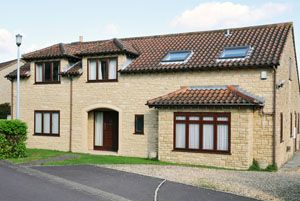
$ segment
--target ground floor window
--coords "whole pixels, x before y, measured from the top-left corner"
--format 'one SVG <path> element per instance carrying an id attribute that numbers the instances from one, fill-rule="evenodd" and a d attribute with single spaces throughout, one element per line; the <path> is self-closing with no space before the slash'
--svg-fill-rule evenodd
<path id="1" fill-rule="evenodd" d="M 144 115 L 135 115 L 135 129 L 134 134 L 144 134 Z"/>
<path id="2" fill-rule="evenodd" d="M 230 152 L 230 113 L 191 113 L 176 112 L 174 115 L 174 149 L 177 150 L 197 151 L 206 152 Z"/>
<path id="3" fill-rule="evenodd" d="M 40 110 L 34 112 L 34 134 L 37 135 L 44 135 L 55 136 L 59 136 L 60 130 L 60 112 L 58 111 L 40 111 Z"/>

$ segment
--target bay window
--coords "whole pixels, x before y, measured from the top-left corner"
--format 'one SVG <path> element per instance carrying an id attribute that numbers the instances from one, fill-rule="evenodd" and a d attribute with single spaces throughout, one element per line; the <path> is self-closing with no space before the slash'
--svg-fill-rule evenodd
<path id="1" fill-rule="evenodd" d="M 59 136 L 60 120 L 60 112 L 58 111 L 35 111 L 34 116 L 35 121 L 34 122 L 34 134 L 37 135 Z"/>
<path id="2" fill-rule="evenodd" d="M 174 115 L 174 150 L 179 150 L 194 151 L 205 152 L 228 153 L 230 152 L 230 113 L 178 113 L 177 111 Z"/>
<path id="3" fill-rule="evenodd" d="M 35 82 L 38 83 L 60 83 L 60 62 L 58 61 L 51 61 L 47 62 L 37 62 L 35 65 Z"/>
<path id="4" fill-rule="evenodd" d="M 91 82 L 98 82 L 113 81 L 117 81 L 117 59 L 115 58 L 107 58 L 103 59 L 89 59 L 88 62 L 88 81 Z"/>

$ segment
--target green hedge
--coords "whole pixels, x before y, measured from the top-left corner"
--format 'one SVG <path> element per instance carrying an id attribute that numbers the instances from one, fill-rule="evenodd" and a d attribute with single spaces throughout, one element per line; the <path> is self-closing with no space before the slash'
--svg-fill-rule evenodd
<path id="1" fill-rule="evenodd" d="M 11 111 L 11 108 L 9 103 L 3 103 L 5 104 L 0 104 L 0 119 L 7 119 L 7 116 L 10 115 Z"/>
<path id="2" fill-rule="evenodd" d="M 17 120 L 0 120 L 0 159 L 11 158 L 16 158 L 25 157 L 26 153 L 26 146 L 25 142 L 27 138 L 27 126 L 24 122 Z"/>

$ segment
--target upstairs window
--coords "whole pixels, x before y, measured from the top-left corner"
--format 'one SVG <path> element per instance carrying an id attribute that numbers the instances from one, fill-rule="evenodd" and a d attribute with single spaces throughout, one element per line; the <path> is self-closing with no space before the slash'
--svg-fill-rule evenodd
<path id="1" fill-rule="evenodd" d="M 168 52 L 162 60 L 162 62 L 182 62 L 186 61 L 189 56 L 190 56 L 191 52 L 192 51 L 170 51 L 172 52 Z"/>
<path id="2" fill-rule="evenodd" d="M 89 59 L 88 62 L 88 81 L 91 82 L 98 82 L 113 81 L 117 81 L 117 59 L 115 58 L 107 58 L 103 59 Z"/>
<path id="3" fill-rule="evenodd" d="M 53 61 L 49 62 L 39 62 L 35 64 L 35 82 L 38 83 L 59 83 L 60 81 L 60 74 L 59 76 L 60 70 L 60 62 L 58 61 Z"/>
<path id="4" fill-rule="evenodd" d="M 219 58 L 222 59 L 230 59 L 241 58 L 245 58 L 247 55 L 250 48 L 248 47 L 250 46 L 244 46 L 240 47 L 226 47 L 221 54 Z"/>

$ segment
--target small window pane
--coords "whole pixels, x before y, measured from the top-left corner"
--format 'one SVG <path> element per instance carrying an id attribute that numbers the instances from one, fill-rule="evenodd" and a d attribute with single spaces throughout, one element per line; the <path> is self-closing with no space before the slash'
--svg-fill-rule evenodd
<path id="1" fill-rule="evenodd" d="M 225 48 L 222 53 L 220 57 L 221 58 L 242 58 L 246 57 L 247 53 L 248 53 L 249 47 L 247 46 L 243 47 L 239 47 Z"/>
<path id="2" fill-rule="evenodd" d="M 217 149 L 223 151 L 228 151 L 228 125 L 218 125 L 217 128 L 218 136 L 218 140 Z"/>
<path id="3" fill-rule="evenodd" d="M 96 61 L 94 60 L 90 60 L 89 63 L 89 80 L 96 80 Z"/>
<path id="4" fill-rule="evenodd" d="M 117 75 L 116 77 L 117 69 L 117 63 L 116 59 L 111 59 L 109 62 L 109 79 L 116 79 Z"/>
<path id="5" fill-rule="evenodd" d="M 185 148 L 185 142 L 186 144 L 185 137 L 185 124 L 176 124 L 176 148 Z"/>
<path id="6" fill-rule="evenodd" d="M 46 62 L 45 65 L 45 79 L 46 83 L 47 81 L 51 81 L 51 63 L 50 62 Z"/>
<path id="7" fill-rule="evenodd" d="M 53 81 L 59 81 L 59 62 L 53 62 Z"/>
<path id="8" fill-rule="evenodd" d="M 213 148 L 214 142 L 214 138 L 213 125 L 209 124 L 204 124 L 203 127 L 203 149 L 208 150 L 212 150 Z"/>
<path id="9" fill-rule="evenodd" d="M 192 149 L 199 149 L 199 124 L 189 124 L 189 148 Z"/>
<path id="10" fill-rule="evenodd" d="M 144 125 L 144 116 L 142 115 L 136 115 L 135 118 L 135 133 L 137 134 L 141 134 L 143 133 Z"/>
<path id="11" fill-rule="evenodd" d="M 101 75 L 99 74 L 98 76 L 100 80 L 106 80 L 107 78 L 107 72 L 108 74 L 107 69 L 107 62 L 105 61 L 101 61 Z"/>
<path id="12" fill-rule="evenodd" d="M 203 120 L 206 121 L 213 121 L 213 117 L 203 117 Z"/>
<path id="13" fill-rule="evenodd" d="M 184 116 L 176 116 L 176 120 L 186 120 L 186 117 Z"/>
<path id="14" fill-rule="evenodd" d="M 44 119 L 42 120 L 44 120 L 43 124 L 44 122 L 44 129 L 43 130 L 45 134 L 49 134 L 50 132 L 50 113 L 44 113 Z"/>
<path id="15" fill-rule="evenodd" d="M 98 61 L 98 80 L 103 80 L 103 74 L 104 76 L 103 72 L 102 67 L 102 62 L 100 61 Z"/>
<path id="16" fill-rule="evenodd" d="M 217 117 L 217 121 L 228 121 L 228 117 Z"/>
<path id="17" fill-rule="evenodd" d="M 197 116 L 193 116 L 189 117 L 189 120 L 197 120 L 201 119 Z"/>
<path id="18" fill-rule="evenodd" d="M 52 134 L 59 134 L 59 113 L 52 113 Z"/>
<path id="19" fill-rule="evenodd" d="M 170 52 L 164 57 L 162 61 L 165 62 L 181 62 L 186 60 L 191 53 L 190 51 L 178 51 L 176 52 Z"/>
<path id="20" fill-rule="evenodd" d="M 36 65 L 36 82 L 42 82 L 43 80 L 42 81 L 43 77 L 43 64 L 41 63 L 37 64 Z"/>
<path id="21" fill-rule="evenodd" d="M 42 113 L 38 112 L 36 112 L 35 115 L 35 133 L 42 133 Z"/>

